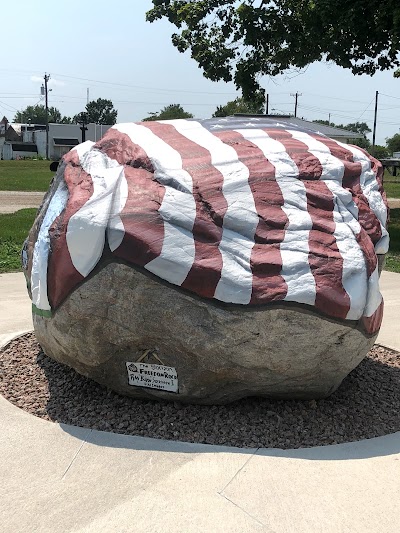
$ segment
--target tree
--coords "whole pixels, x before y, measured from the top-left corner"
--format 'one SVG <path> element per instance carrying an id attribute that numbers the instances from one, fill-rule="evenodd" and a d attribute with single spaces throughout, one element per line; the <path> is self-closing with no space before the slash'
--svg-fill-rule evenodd
<path id="1" fill-rule="evenodd" d="M 376 147 L 371 148 L 370 152 L 372 156 L 373 156 L 378 159 L 384 159 L 389 157 L 389 152 L 385 146 L 377 145 L 374 146 Z"/>
<path id="2" fill-rule="evenodd" d="M 95 101 L 89 102 L 86 106 L 85 111 L 74 116 L 73 122 L 78 123 L 81 121 L 83 115 L 85 114 L 85 118 L 87 123 L 92 123 L 104 125 L 113 125 L 116 123 L 118 111 L 114 109 L 113 104 L 111 100 L 99 98 Z"/>
<path id="3" fill-rule="evenodd" d="M 46 124 L 46 111 L 44 105 L 36 105 L 34 106 L 28 106 L 23 110 L 17 112 L 14 118 L 14 122 L 19 123 L 26 123 L 30 120 L 32 124 L 39 124 L 43 125 Z M 48 119 L 49 123 L 60 123 L 62 119 L 60 111 L 54 107 L 49 107 Z"/>
<path id="4" fill-rule="evenodd" d="M 252 101 L 245 100 L 239 97 L 232 101 L 230 101 L 224 106 L 218 106 L 216 110 L 213 115 L 213 117 L 223 117 L 232 115 L 236 113 L 263 114 L 264 110 L 264 106 L 263 97 L 261 97 Z"/>
<path id="5" fill-rule="evenodd" d="M 171 104 L 166 106 L 158 113 L 150 112 L 148 117 L 144 118 L 143 121 L 169 120 L 176 119 L 193 118 L 192 114 L 185 111 L 181 105 L 177 104 Z"/>
<path id="6" fill-rule="evenodd" d="M 366 122 L 355 122 L 357 123 L 352 123 L 345 125 L 341 125 L 337 126 L 337 127 L 361 134 L 362 134 L 365 138 L 367 133 L 371 133 L 372 130 L 369 127 Z"/>
<path id="7" fill-rule="evenodd" d="M 64 116 L 60 121 L 61 124 L 73 124 L 74 122 L 74 121 L 72 117 Z"/>
<path id="8" fill-rule="evenodd" d="M 314 123 L 317 123 L 323 125 L 334 127 L 336 127 L 337 126 L 333 123 L 327 120 L 316 119 L 318 120 L 313 120 Z"/>
<path id="9" fill-rule="evenodd" d="M 386 144 L 389 154 L 390 158 L 393 154 L 393 152 L 399 152 L 400 150 L 400 134 L 396 133 L 395 135 L 389 138 L 386 138 Z"/>
<path id="10" fill-rule="evenodd" d="M 153 8 L 145 15 L 148 21 L 166 18 L 178 28 L 179 32 L 172 35 L 172 43 L 181 53 L 190 50 L 192 58 L 196 61 L 206 77 L 212 80 L 235 81 L 236 86 L 242 89 L 244 98 L 249 98 L 260 87 L 258 81 L 260 75 L 277 75 L 291 68 L 302 68 L 316 61 L 331 61 L 342 67 L 350 69 L 355 74 L 373 74 L 379 70 L 386 70 L 400 65 L 400 59 L 397 54 L 400 50 L 400 3 L 396 0 L 359 0 L 352 2 L 345 0 L 316 1 L 312 0 L 257 0 L 193 0 L 153 0 Z"/>

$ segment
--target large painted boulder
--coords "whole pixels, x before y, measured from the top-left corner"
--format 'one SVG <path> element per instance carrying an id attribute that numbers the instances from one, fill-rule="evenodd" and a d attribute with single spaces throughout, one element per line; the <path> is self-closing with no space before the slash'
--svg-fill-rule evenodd
<path id="1" fill-rule="evenodd" d="M 289 398 L 318 398 L 332 393 L 351 370 L 364 358 L 378 334 L 384 308 L 379 288 L 379 263 L 388 249 L 387 208 L 380 163 L 358 147 L 346 145 L 311 131 L 280 124 L 264 117 L 209 119 L 117 124 L 96 144 L 88 141 L 74 148 L 64 157 L 23 249 L 23 261 L 32 302 L 35 333 L 46 354 L 111 388 L 130 396 L 209 403 L 225 402 L 249 395 Z"/>

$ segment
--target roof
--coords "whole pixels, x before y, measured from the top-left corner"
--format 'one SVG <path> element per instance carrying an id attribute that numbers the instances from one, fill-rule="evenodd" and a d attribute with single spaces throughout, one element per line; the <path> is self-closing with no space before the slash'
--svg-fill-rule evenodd
<path id="1" fill-rule="evenodd" d="M 22 124 L 18 123 L 11 123 L 10 125 L 9 123 L 9 128 L 11 128 L 19 135 L 21 135 Z"/>
<path id="2" fill-rule="evenodd" d="M 288 115 L 258 115 L 236 114 L 234 116 L 264 117 L 282 123 L 286 127 L 289 125 L 304 128 L 327 136 L 336 138 L 341 137 L 345 139 L 359 139 L 365 137 L 361 134 L 340 128 L 325 125 L 309 121 L 296 117 Z"/>
<path id="3" fill-rule="evenodd" d="M 59 146 L 75 146 L 79 144 L 79 140 L 75 138 L 54 138 L 54 145 Z"/>

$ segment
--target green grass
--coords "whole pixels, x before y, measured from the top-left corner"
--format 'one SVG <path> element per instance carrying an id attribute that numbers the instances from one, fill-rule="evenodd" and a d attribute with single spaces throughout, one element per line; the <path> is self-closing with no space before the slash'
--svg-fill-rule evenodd
<path id="1" fill-rule="evenodd" d="M 43 192 L 47 191 L 50 182 L 54 174 L 49 170 L 50 162 L 45 160 L 16 160 L 8 161 L 0 160 L 0 191 L 36 191 Z"/>
<path id="2" fill-rule="evenodd" d="M 390 209 L 390 221 L 389 225 L 390 243 L 390 247 L 389 252 L 386 256 L 385 270 L 396 272 L 400 273 L 400 209 L 399 208 L 395 209 Z"/>
<path id="3" fill-rule="evenodd" d="M 400 181 L 397 183 L 392 183 L 384 182 L 384 189 L 388 198 L 400 198 Z"/>
<path id="4" fill-rule="evenodd" d="M 21 270 L 20 258 L 20 254 L 23 243 L 33 223 L 37 209 L 24 209 L 12 214 L 0 214 L 0 273 L 15 271 Z"/>

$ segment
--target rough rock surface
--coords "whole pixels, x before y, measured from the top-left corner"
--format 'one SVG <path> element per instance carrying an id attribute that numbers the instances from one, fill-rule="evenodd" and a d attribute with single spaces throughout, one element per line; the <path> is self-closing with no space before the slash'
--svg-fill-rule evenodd
<path id="1" fill-rule="evenodd" d="M 242 397 L 256 395 L 283 398 L 321 398 L 332 393 L 352 369 L 358 365 L 372 346 L 376 336 L 368 337 L 353 323 L 348 321 L 341 323 L 322 317 L 310 309 L 275 305 L 259 308 L 222 305 L 216 302 L 205 301 L 193 295 L 158 281 L 155 277 L 123 264 L 111 263 L 101 269 L 72 293 L 51 319 L 34 315 L 34 325 L 37 338 L 45 352 L 58 361 L 72 366 L 81 373 L 119 392 L 135 397 L 150 397 L 204 403 L 228 402 Z M 126 362 L 138 360 L 147 350 L 152 350 L 165 365 L 177 368 L 179 393 L 160 391 L 128 385 Z M 144 362 L 159 363 L 151 354 Z"/>
<path id="2" fill-rule="evenodd" d="M 32 304 L 36 336 L 48 355 L 118 391 L 135 396 L 156 397 L 196 402 L 227 402 L 243 396 L 260 395 L 297 398 L 315 398 L 328 396 L 366 355 L 378 333 L 383 314 L 383 301 L 379 289 L 379 258 L 388 251 L 387 203 L 382 184 L 382 164 L 358 147 L 346 145 L 299 126 L 281 124 L 268 117 L 231 117 L 220 119 L 157 121 L 114 125 L 98 143 L 88 141 L 72 149 L 62 161 L 25 244 L 22 258 Z"/>

